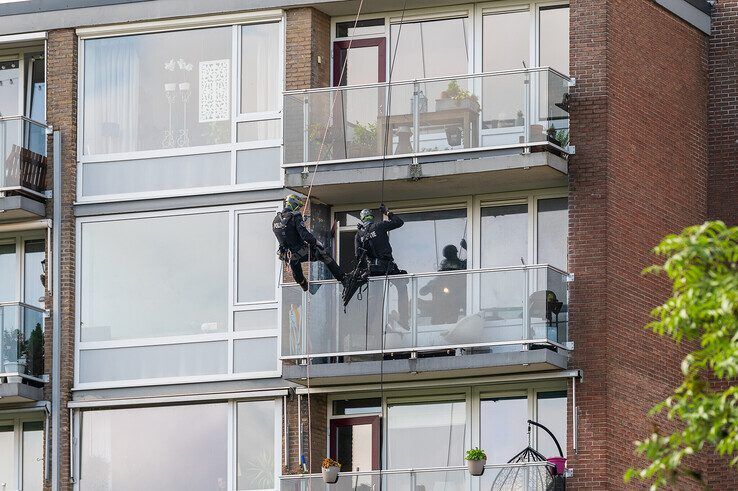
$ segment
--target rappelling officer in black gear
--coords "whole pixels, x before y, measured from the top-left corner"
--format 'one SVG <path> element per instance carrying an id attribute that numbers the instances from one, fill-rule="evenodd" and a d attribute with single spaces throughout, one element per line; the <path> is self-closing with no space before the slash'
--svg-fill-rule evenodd
<path id="1" fill-rule="evenodd" d="M 372 210 L 365 209 L 360 212 L 360 221 L 355 240 L 355 253 L 357 258 L 362 257 L 362 251 L 366 258 L 368 276 L 378 276 L 407 274 L 407 271 L 399 269 L 394 260 L 388 232 L 402 227 L 404 223 L 402 219 L 388 210 L 382 203 L 379 208 L 381 218 L 376 221 Z M 398 290 L 398 313 L 390 314 L 398 324 L 408 330 L 408 302 L 407 281 L 398 280 L 392 282 Z M 388 219 L 384 220 L 385 214 Z"/>
<path id="2" fill-rule="evenodd" d="M 292 194 L 286 197 L 283 211 L 278 212 L 273 222 L 273 231 L 279 243 L 278 256 L 282 261 L 287 261 L 292 272 L 294 278 L 304 291 L 308 291 L 308 282 L 303 273 L 301 266 L 302 262 L 318 260 L 324 262 L 335 279 L 343 283 L 345 278 L 345 273 L 305 226 L 300 210 L 304 203 L 302 199 L 296 195 Z"/>

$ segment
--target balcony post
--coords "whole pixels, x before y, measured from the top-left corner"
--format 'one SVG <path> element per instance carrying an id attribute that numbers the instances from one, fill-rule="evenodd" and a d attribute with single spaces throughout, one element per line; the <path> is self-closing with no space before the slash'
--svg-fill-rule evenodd
<path id="1" fill-rule="evenodd" d="M 530 299 L 530 283 L 529 279 L 530 271 L 526 265 L 522 270 L 524 274 L 524 288 L 523 311 L 523 338 L 526 340 L 532 339 L 531 333 L 532 334 L 529 305 Z M 529 349 L 529 345 L 524 345 Z"/>
<path id="2" fill-rule="evenodd" d="M 420 88 L 418 82 L 414 80 L 413 85 L 413 152 L 418 153 L 420 148 L 419 143 L 420 145 L 419 116 L 420 112 L 419 108 L 420 100 L 419 96 L 420 92 Z"/>
<path id="3" fill-rule="evenodd" d="M 306 92 L 303 97 L 303 162 L 309 162 L 309 150 L 310 146 L 309 135 L 309 96 Z"/>
<path id="4" fill-rule="evenodd" d="M 529 144 L 531 140 L 531 125 L 533 121 L 532 119 L 531 100 L 531 88 L 532 86 L 530 76 L 530 71 L 526 70 L 525 72 L 524 87 L 524 100 L 525 110 L 524 133 L 524 140 L 526 144 Z M 527 145 L 524 149 L 524 153 L 529 153 L 531 148 Z"/>

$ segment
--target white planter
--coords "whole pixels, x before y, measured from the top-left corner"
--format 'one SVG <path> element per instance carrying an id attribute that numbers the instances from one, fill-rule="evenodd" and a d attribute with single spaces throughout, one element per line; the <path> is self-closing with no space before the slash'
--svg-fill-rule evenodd
<path id="1" fill-rule="evenodd" d="M 19 375 L 10 376 L 6 377 L 9 383 L 18 383 L 22 382 L 22 378 L 20 375 L 25 374 L 26 370 L 26 362 L 5 362 L 3 368 L 3 372 L 8 373 L 18 373 Z"/>
<path id="2" fill-rule="evenodd" d="M 322 476 L 325 483 L 332 484 L 336 483 L 338 479 L 339 475 L 339 467 L 329 467 L 327 468 L 322 468 Z"/>
<path id="3" fill-rule="evenodd" d="M 485 458 L 484 460 L 467 460 L 467 464 L 469 472 L 472 476 L 479 476 L 483 475 L 485 466 L 487 462 Z"/>

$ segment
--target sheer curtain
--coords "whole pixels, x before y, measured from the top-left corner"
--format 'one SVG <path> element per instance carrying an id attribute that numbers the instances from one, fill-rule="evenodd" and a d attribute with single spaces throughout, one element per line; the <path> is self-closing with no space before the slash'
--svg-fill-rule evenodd
<path id="1" fill-rule="evenodd" d="M 278 99 L 280 88 L 278 83 L 279 65 L 279 24 L 274 22 L 269 24 L 249 25 L 242 27 L 242 60 L 241 113 L 248 113 L 270 111 L 276 111 L 278 107 Z"/>
<path id="2" fill-rule="evenodd" d="M 138 135 L 140 62 L 135 37 L 116 38 L 85 41 L 84 131 L 84 153 L 88 155 L 124 152 L 137 150 Z"/>

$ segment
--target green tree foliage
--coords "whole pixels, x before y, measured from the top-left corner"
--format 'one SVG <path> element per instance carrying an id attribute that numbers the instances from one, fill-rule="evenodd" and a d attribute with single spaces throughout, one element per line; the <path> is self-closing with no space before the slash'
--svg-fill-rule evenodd
<path id="1" fill-rule="evenodd" d="M 686 457 L 701 451 L 705 446 L 730 460 L 730 465 L 735 466 L 738 461 L 738 386 L 735 381 L 738 371 L 738 227 L 729 228 L 723 222 L 715 221 L 687 228 L 679 235 L 668 235 L 653 251 L 666 259 L 663 265 L 647 268 L 646 273 L 665 273 L 673 283 L 673 294 L 665 303 L 652 311 L 654 319 L 647 327 L 662 336 L 668 336 L 678 343 L 685 341 L 695 342 L 697 348 L 686 356 L 680 365 L 684 381 L 670 397 L 652 408 L 650 415 L 664 413 L 680 429 L 670 434 L 662 434 L 657 430 L 643 441 L 636 442 L 637 452 L 650 462 L 644 469 L 629 469 L 625 476 L 626 482 L 636 478 L 651 482 L 651 489 L 667 486 L 682 474 L 700 479 L 700 473 L 687 468 L 683 461 Z"/>

